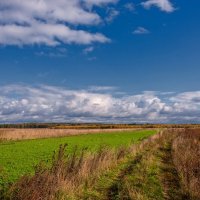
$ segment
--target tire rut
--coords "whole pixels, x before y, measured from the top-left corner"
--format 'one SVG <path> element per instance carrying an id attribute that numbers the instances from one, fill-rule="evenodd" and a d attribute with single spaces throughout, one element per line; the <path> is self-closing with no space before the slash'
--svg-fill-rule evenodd
<path id="1" fill-rule="evenodd" d="M 126 176 L 132 172 L 136 164 L 140 162 L 142 158 L 142 154 L 138 155 L 129 163 L 127 167 L 126 167 L 121 171 L 117 177 L 115 182 L 108 188 L 107 193 L 107 200 L 131 200 L 131 199 L 126 191 L 126 190 L 123 185 L 125 176 Z"/>
<path id="2" fill-rule="evenodd" d="M 171 145 L 172 147 L 172 142 L 170 142 L 164 147 L 160 148 L 161 154 L 162 154 L 161 159 L 162 164 L 161 165 L 161 181 L 163 186 L 164 198 L 166 200 L 189 200 L 189 198 L 188 197 L 183 195 L 181 189 L 179 177 L 176 169 L 173 162 L 172 156 L 172 152 Z"/>

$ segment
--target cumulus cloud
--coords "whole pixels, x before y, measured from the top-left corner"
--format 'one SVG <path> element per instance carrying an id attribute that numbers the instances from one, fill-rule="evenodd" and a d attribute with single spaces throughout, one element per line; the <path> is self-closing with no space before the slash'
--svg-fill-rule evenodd
<path id="1" fill-rule="evenodd" d="M 77 28 L 79 24 L 80 25 L 85 26 L 91 25 L 95 25 L 99 24 L 102 20 L 99 14 L 92 8 L 95 6 L 102 6 L 109 3 L 115 3 L 117 0 L 73 0 L 69 1 L 65 0 L 39 0 L 28 0 L 30 1 L 22 0 L 0 0 L 0 44 L 7 45 L 19 45 L 34 44 L 57 45 L 61 43 L 68 43 L 89 44 L 95 42 L 99 42 L 104 43 L 110 41 L 107 37 L 100 33 L 91 33 L 85 30 Z"/>
<path id="2" fill-rule="evenodd" d="M 51 48 L 47 49 L 42 50 L 44 51 L 39 51 L 35 53 L 36 56 L 40 56 L 51 57 L 66 57 L 68 52 L 67 53 L 67 49 L 66 48 L 58 47 L 59 48 L 55 48 L 52 50 Z M 47 73 L 46 73 L 44 74 L 49 74 Z"/>
<path id="3" fill-rule="evenodd" d="M 142 34 L 149 34 L 150 32 L 150 31 L 143 27 L 137 27 L 133 32 L 133 34 L 139 35 Z"/>
<path id="4" fill-rule="evenodd" d="M 200 122 L 200 91 L 180 93 L 179 94 L 169 93 L 166 94 L 157 92 L 144 92 L 140 94 L 130 95 L 116 95 L 112 87 L 100 87 L 94 86 L 88 89 L 82 90 L 71 90 L 63 88 L 44 85 L 35 87 L 24 85 L 9 85 L 0 87 L 0 123 L 19 122 L 30 122 L 34 121 L 45 122 L 114 122 L 139 123 L 150 122 L 154 123 L 169 122 Z"/>
<path id="5" fill-rule="evenodd" d="M 113 8 L 109 8 L 111 9 L 108 9 L 108 16 L 105 18 L 106 22 L 110 23 L 111 22 L 119 15 L 119 11 Z"/>
<path id="6" fill-rule="evenodd" d="M 110 92 L 118 89 L 116 87 L 108 86 L 90 86 L 88 89 L 88 91 L 96 92 L 100 92 L 101 90 L 101 92 L 105 91 Z"/>
<path id="7" fill-rule="evenodd" d="M 11 45 L 43 44 L 51 46 L 54 46 L 59 44 L 62 42 L 70 44 L 70 43 L 83 44 L 89 44 L 93 42 L 100 42 L 104 43 L 109 41 L 109 39 L 104 36 L 103 35 L 98 33 L 94 34 L 88 33 L 87 31 L 79 30 L 73 30 L 66 26 L 62 24 L 48 24 L 36 23 L 31 26 L 8 25 L 1 25 L 0 28 L 0 44 L 4 44 Z"/>
<path id="8" fill-rule="evenodd" d="M 170 1 L 171 0 L 147 0 L 147 1 L 142 3 L 143 7 L 147 9 L 148 9 L 153 6 L 155 6 L 159 8 L 161 10 L 167 12 L 173 12 L 175 9 L 173 5 Z"/>
<path id="9" fill-rule="evenodd" d="M 94 51 L 94 47 L 92 46 L 88 46 L 90 47 L 85 47 L 87 48 L 83 49 L 83 54 L 87 54 L 93 52 Z"/>
<path id="10" fill-rule="evenodd" d="M 112 3 L 116 3 L 119 1 L 117 0 L 84 0 L 85 3 L 90 5 L 91 6 L 95 5 L 98 6 L 107 4 Z"/>
<path id="11" fill-rule="evenodd" d="M 128 9 L 126 10 L 133 12 L 131 11 L 135 11 L 135 7 L 134 3 L 129 3 L 131 2 L 127 3 L 124 5 L 124 8 Z"/>
<path id="12" fill-rule="evenodd" d="M 0 45 L 26 45 L 41 44 L 51 46 L 55 46 L 61 44 L 69 44 L 73 43 L 78 44 L 85 44 L 89 45 L 96 42 L 101 43 L 106 43 L 111 40 L 103 34 L 98 32 L 91 32 L 89 26 L 96 26 L 104 22 L 110 23 L 120 14 L 115 5 L 119 0 L 47 0 L 0 0 Z M 153 6 L 159 7 L 162 11 L 171 12 L 175 10 L 172 4 L 169 0 L 148 0 L 142 3 L 143 7 L 147 9 Z M 127 3 L 125 8 L 132 12 L 135 8 L 133 3 Z M 108 9 L 104 16 L 102 10 L 97 9 L 100 8 Z"/>

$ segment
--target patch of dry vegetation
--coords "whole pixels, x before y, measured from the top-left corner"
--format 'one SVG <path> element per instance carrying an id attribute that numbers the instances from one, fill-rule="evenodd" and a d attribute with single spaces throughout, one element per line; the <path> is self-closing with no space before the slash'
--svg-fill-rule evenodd
<path id="1" fill-rule="evenodd" d="M 185 196 L 192 199 L 199 200 L 200 198 L 200 129 L 186 129 L 183 133 L 178 135 L 178 136 L 173 142 L 173 160 L 176 167 L 178 171 L 181 181 L 182 189 L 185 194 Z"/>
<path id="2" fill-rule="evenodd" d="M 74 135 L 103 132 L 110 132 L 130 130 L 151 129 L 164 129 L 183 130 L 186 128 L 199 128 L 200 126 L 199 124 L 143 124 L 64 124 L 32 123 L 26 123 L 24 124 L 0 124 L 0 140 L 11 140 L 34 139 L 41 138 L 58 137 L 62 137 L 70 135 Z"/>
<path id="3" fill-rule="evenodd" d="M 114 132 L 127 131 L 136 130 L 140 130 L 138 129 L 95 129 L 48 129 L 44 128 L 46 129 L 0 129 L 0 140 L 17 140 L 34 139 L 45 138 L 58 137 L 62 137 L 75 135 L 88 134 L 98 133 Z"/>
<path id="4" fill-rule="evenodd" d="M 16 183 L 11 189 L 11 199 L 19 200 L 23 200 L 27 199 L 31 200 L 40 199 L 46 200 L 63 198 L 70 199 L 78 198 L 81 193 L 84 193 L 84 187 L 91 187 L 102 172 L 109 169 L 114 166 L 127 154 L 130 149 L 121 148 L 116 151 L 105 148 L 100 148 L 98 152 L 94 154 L 85 155 L 83 149 L 81 154 L 78 154 L 76 148 L 71 156 L 65 155 L 65 151 L 66 145 L 63 146 L 60 146 L 59 152 L 53 158 L 52 166 L 50 169 L 41 165 L 37 166 L 33 177 L 25 176 Z"/>

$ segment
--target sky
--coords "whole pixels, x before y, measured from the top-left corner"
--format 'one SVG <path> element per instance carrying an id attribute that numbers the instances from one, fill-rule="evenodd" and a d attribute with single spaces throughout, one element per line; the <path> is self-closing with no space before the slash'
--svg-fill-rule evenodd
<path id="1" fill-rule="evenodd" d="M 0 0 L 0 123 L 37 122 L 95 122 L 118 123 L 200 123 L 200 23 L 199 0 L 188 1 L 183 0 L 58 0 Z"/>

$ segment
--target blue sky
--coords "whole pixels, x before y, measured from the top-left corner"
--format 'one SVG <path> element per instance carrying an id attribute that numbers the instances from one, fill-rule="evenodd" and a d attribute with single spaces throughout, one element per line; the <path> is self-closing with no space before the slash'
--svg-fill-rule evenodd
<path id="1" fill-rule="evenodd" d="M 63 92 L 73 92 L 62 101 L 59 108 L 54 108 L 56 100 L 52 102 L 44 101 L 44 109 L 51 107 L 54 111 L 45 115 L 47 121 L 93 121 L 128 122 L 170 122 L 174 121 L 181 122 L 199 122 L 200 104 L 199 100 L 200 70 L 200 36 L 199 13 L 200 2 L 196 0 L 189 2 L 185 0 L 118 0 L 74 0 L 70 2 L 65 0 L 53 1 L 41 0 L 39 4 L 36 0 L 27 1 L 23 0 L 1 0 L 0 5 L 0 87 L 1 92 L 0 105 L 0 120 L 4 122 L 33 121 L 40 121 L 44 119 L 39 111 L 33 106 L 39 104 L 39 97 L 44 99 L 49 97 L 39 96 L 44 89 L 49 95 L 53 95 L 53 88 Z M 81 102 L 83 109 L 78 109 L 79 103 L 72 109 L 80 111 L 71 114 L 72 108 L 68 106 L 65 112 L 60 114 L 59 110 L 69 102 L 69 96 L 76 93 L 84 93 Z M 110 104 L 115 105 L 113 99 L 122 102 L 116 107 L 108 107 L 108 102 L 104 102 L 102 98 L 98 99 L 99 95 L 111 96 Z M 87 106 L 88 110 L 84 107 L 92 98 L 93 93 L 97 95 L 97 103 L 92 101 Z M 94 104 L 100 106 L 94 114 L 91 110 Z M 122 110 L 123 116 L 118 116 L 113 110 Z M 147 102 L 141 102 L 137 99 L 138 95 L 142 96 Z M 133 112 L 128 109 L 136 109 L 141 108 L 137 113 Z M 29 106 L 25 106 L 21 101 L 27 100 Z M 30 101 L 31 96 L 35 98 L 34 102 Z M 38 91 L 32 95 L 31 90 Z M 106 108 L 104 113 L 99 112 Z M 177 111 L 172 113 L 169 109 Z M 46 91 L 49 86 L 51 90 Z M 157 102 L 155 106 L 153 99 Z M 182 108 L 189 106 L 186 110 Z M 13 96 L 13 91 L 17 92 Z"/>

